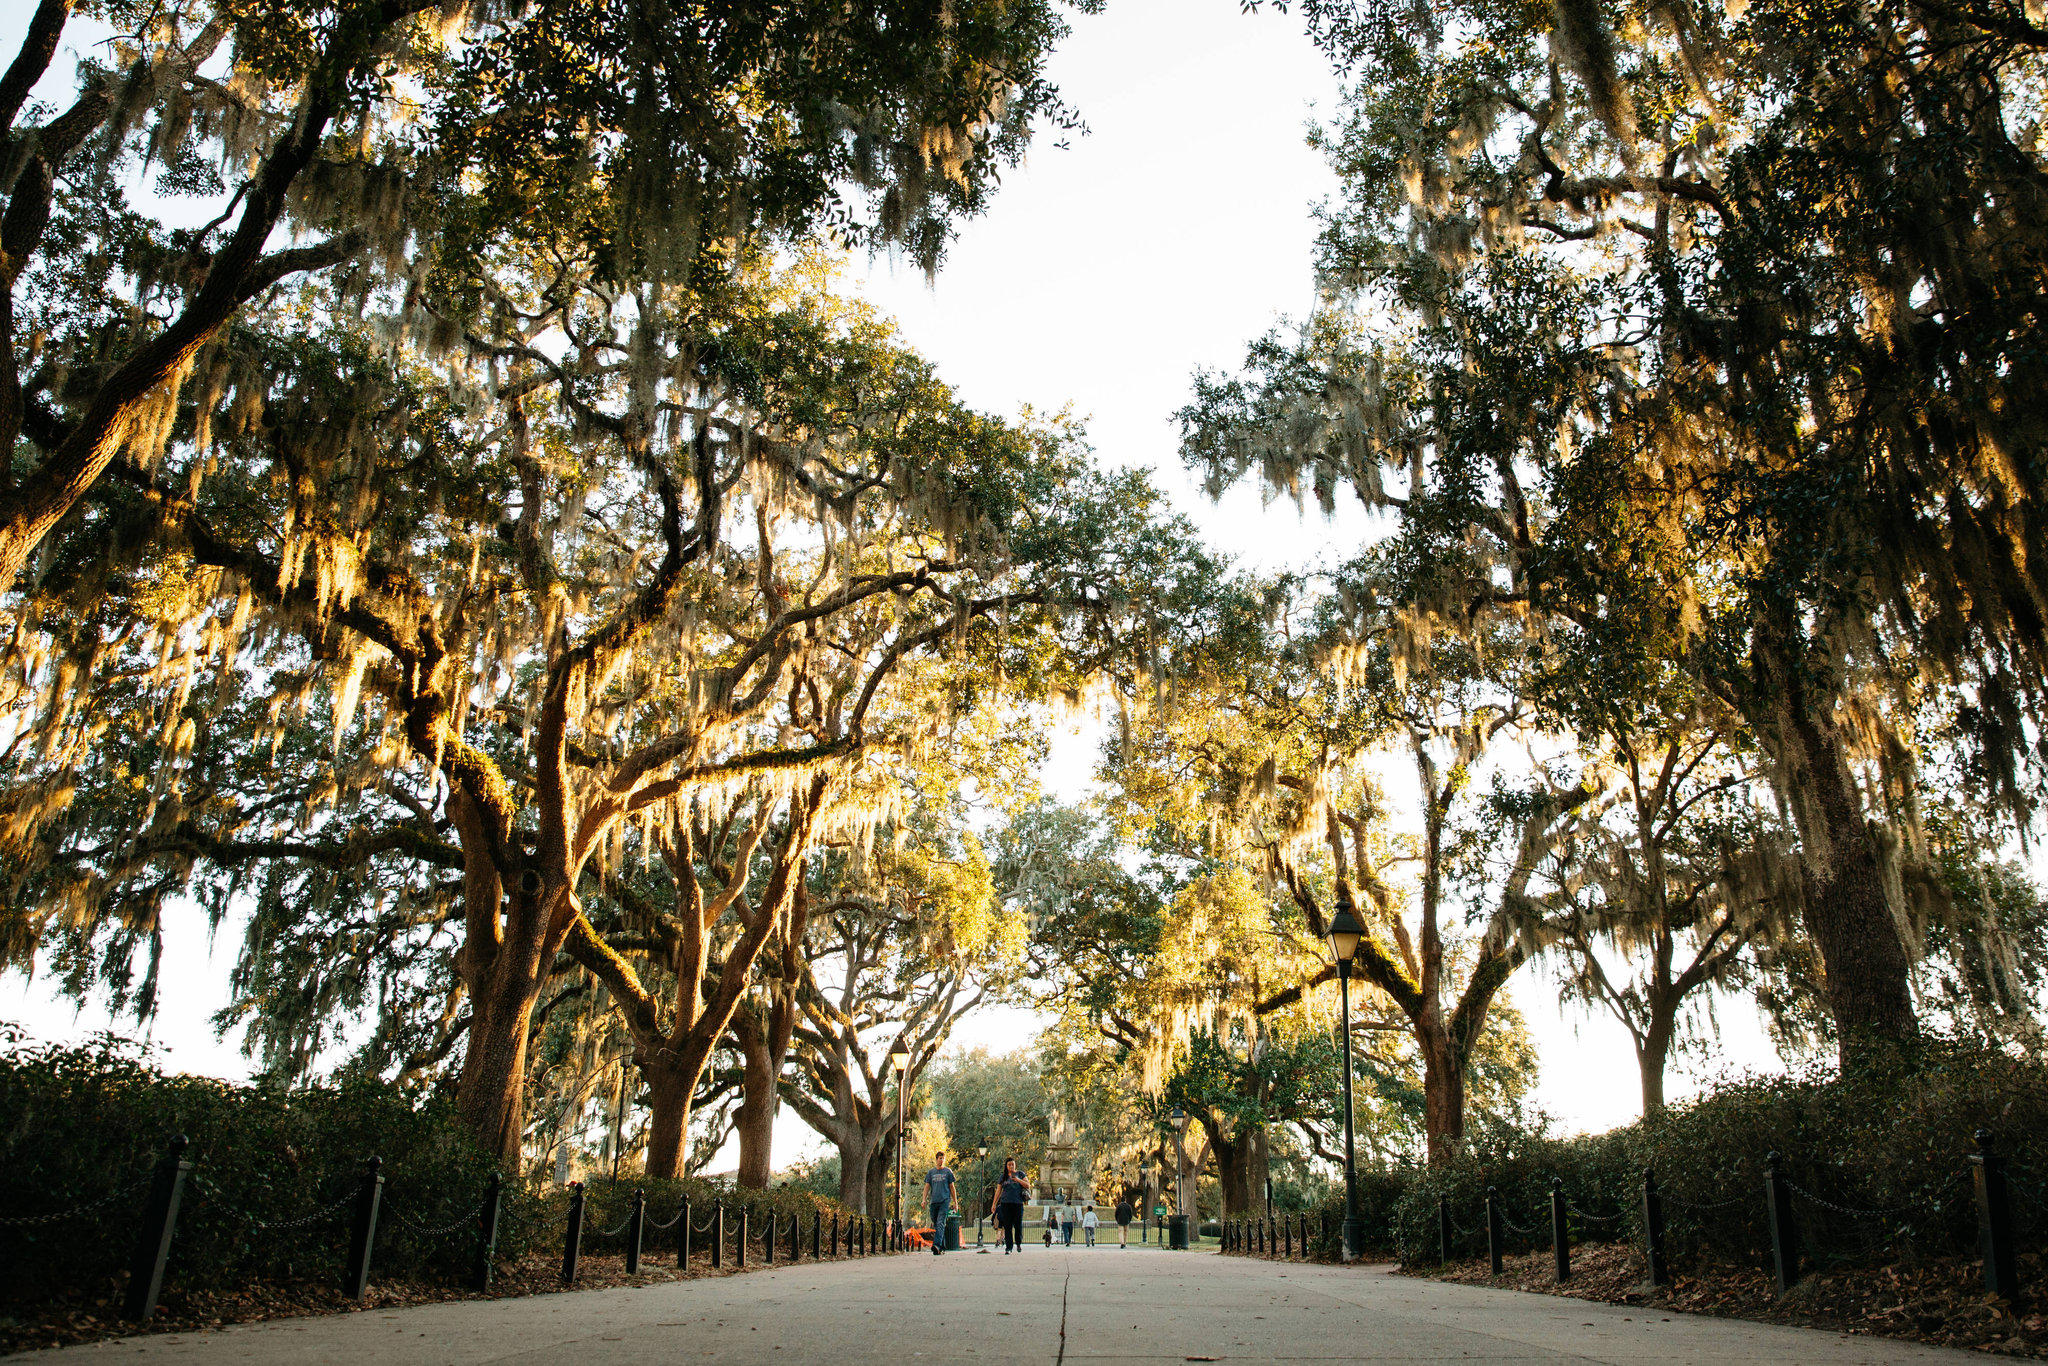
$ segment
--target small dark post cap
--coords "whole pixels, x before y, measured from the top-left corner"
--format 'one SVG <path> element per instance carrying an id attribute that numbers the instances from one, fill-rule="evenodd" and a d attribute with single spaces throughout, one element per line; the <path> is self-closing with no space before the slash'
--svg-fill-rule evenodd
<path id="1" fill-rule="evenodd" d="M 1497 1192 L 1497 1187 L 1490 1185 L 1486 1188 L 1486 1192 L 1489 1197 L 1494 1196 Z"/>
<path id="2" fill-rule="evenodd" d="M 568 1186 L 569 1190 L 580 1192 L 584 1187 L 584 1183 L 580 1181 L 571 1181 Z"/>
<path id="3" fill-rule="evenodd" d="M 1775 1149 L 1767 1152 L 1765 1160 L 1768 1167 L 1775 1169 L 1780 1163 L 1780 1155 Z"/>
<path id="4" fill-rule="evenodd" d="M 1561 1178 L 1553 1177 L 1551 1184 L 1551 1190 L 1555 1193 L 1561 1193 L 1563 1186 Z"/>
<path id="5" fill-rule="evenodd" d="M 366 1165 L 369 1171 L 374 1174 L 382 1167 L 382 1157 L 373 1155 L 366 1160 Z"/>
<path id="6" fill-rule="evenodd" d="M 1987 1128 L 1977 1128 L 1973 1136 L 1980 1151 L 1989 1152 L 1993 1145 L 1994 1137 L 1991 1131 Z"/>

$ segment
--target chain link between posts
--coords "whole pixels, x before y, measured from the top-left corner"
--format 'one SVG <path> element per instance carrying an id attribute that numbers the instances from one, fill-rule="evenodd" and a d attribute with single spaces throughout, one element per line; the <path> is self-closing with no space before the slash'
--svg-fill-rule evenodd
<path id="1" fill-rule="evenodd" d="M 130 1182 L 92 1201 L 62 1210 L 33 1215 L 0 1217 L 0 1227 L 28 1228 L 55 1224 L 98 1211 L 132 1196 L 147 1186 L 148 1178 L 144 1177 Z"/>
<path id="2" fill-rule="evenodd" d="M 1582 1210 L 1567 1202 L 1565 1208 L 1568 1214 L 1585 1222 L 1599 1224 L 1615 1223 L 1621 1221 L 1624 1216 L 1620 1211 L 1605 1215 L 1595 1215 Z"/>
<path id="3" fill-rule="evenodd" d="M 465 1227 L 475 1227 L 479 1217 L 478 1212 L 473 1210 L 460 1214 L 444 1225 L 429 1227 L 418 1223 L 407 1216 L 401 1211 L 394 1209 L 391 1214 L 397 1223 L 408 1231 L 422 1238 L 435 1238 L 445 1236 Z"/>
<path id="4" fill-rule="evenodd" d="M 241 1219 L 246 1225 L 268 1232 L 284 1232 L 313 1227 L 333 1217 L 358 1197 L 355 1191 L 346 1193 L 330 1204 L 299 1218 L 274 1222 L 266 1220 L 233 1204 L 221 1190 L 206 1178 L 195 1173 L 192 1178 L 196 1187 L 217 1204 L 224 1214 Z"/>

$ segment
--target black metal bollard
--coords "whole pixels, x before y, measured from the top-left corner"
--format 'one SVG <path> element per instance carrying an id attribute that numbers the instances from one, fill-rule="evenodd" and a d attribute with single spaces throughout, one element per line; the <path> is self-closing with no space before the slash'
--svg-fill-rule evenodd
<path id="1" fill-rule="evenodd" d="M 1438 1203 L 1438 1222 L 1440 1262 L 1448 1265 L 1452 1259 L 1453 1229 L 1447 1196 L 1440 1196 Z"/>
<path id="2" fill-rule="evenodd" d="M 793 1263 L 801 1260 L 801 1251 L 800 1240 L 801 1234 L 800 1221 L 800 1214 L 793 1213 L 789 1221 L 789 1253 L 790 1259 Z"/>
<path id="3" fill-rule="evenodd" d="M 813 1261 L 822 1260 L 822 1237 L 823 1227 L 822 1212 L 814 1211 L 811 1253 Z"/>
<path id="4" fill-rule="evenodd" d="M 725 1228 L 725 1210 L 721 1203 L 716 1209 L 713 1221 L 714 1225 L 713 1232 L 712 1263 L 713 1269 L 720 1269 L 723 1264 L 724 1247 L 726 1239 Z"/>
<path id="5" fill-rule="evenodd" d="M 193 1169 L 193 1163 L 185 1158 L 191 1140 L 182 1134 L 173 1137 L 155 1169 L 130 1264 L 130 1276 L 124 1309 L 127 1319 L 146 1322 L 155 1311 L 175 1230 L 185 1176 Z"/>
<path id="6" fill-rule="evenodd" d="M 1551 1189 L 1551 1215 L 1556 1281 L 1561 1283 L 1570 1279 L 1570 1252 L 1566 1205 L 1561 1181 L 1554 1180 Z"/>
<path id="7" fill-rule="evenodd" d="M 565 1231 L 565 1237 L 561 1278 L 564 1285 L 574 1284 L 580 1253 L 580 1246 L 585 1210 L 585 1190 L 583 1182 L 570 1182 L 571 1196 Z"/>
<path id="8" fill-rule="evenodd" d="M 678 1247 L 678 1267 L 687 1270 L 691 1262 L 693 1233 L 692 1224 L 692 1211 L 689 1199 L 685 1197 L 682 1201 L 678 1221 L 679 1232 Z"/>
<path id="9" fill-rule="evenodd" d="M 1293 1222 L 1291 1218 L 1282 1220 L 1284 1247 L 1283 1256 L 1291 1258 L 1293 1254 Z"/>
<path id="10" fill-rule="evenodd" d="M 1650 1283 L 1659 1286 L 1668 1284 L 1670 1279 L 1668 1266 L 1665 1259 L 1663 1209 L 1653 1169 L 1645 1169 L 1643 1189 L 1643 1216 L 1647 1267 Z"/>
<path id="11" fill-rule="evenodd" d="M 775 1259 L 778 1228 L 778 1213 L 771 1209 L 768 1215 L 768 1221 L 764 1239 L 764 1265 L 773 1266 Z"/>
<path id="12" fill-rule="evenodd" d="M 355 1206 L 349 1254 L 344 1281 L 344 1290 L 350 1299 L 361 1300 L 366 1293 L 370 1272 L 375 1234 L 385 1178 L 381 1171 L 381 1158 L 374 1156 L 367 1160 L 365 1173 Z"/>
<path id="13" fill-rule="evenodd" d="M 740 1214 L 740 1222 L 736 1247 L 735 1267 L 743 1270 L 747 1263 L 748 1242 L 750 1237 L 750 1209 L 743 1205 Z"/>
<path id="14" fill-rule="evenodd" d="M 629 1275 L 639 1274 L 644 1231 L 645 1203 L 644 1191 L 636 1188 L 633 1192 L 626 1233 L 625 1272 Z"/>
<path id="15" fill-rule="evenodd" d="M 840 1224 L 838 1212 L 835 1210 L 832 1226 L 831 1245 L 834 1257 L 841 1256 L 840 1239 Z M 850 1252 L 850 1247 L 846 1250 Z"/>
<path id="16" fill-rule="evenodd" d="M 1782 1297 L 1799 1278 L 1799 1251 L 1797 1231 L 1793 1216 L 1790 1190 L 1780 1172 L 1780 1155 L 1774 1150 L 1767 1154 L 1765 1182 L 1774 1267 L 1778 1292 Z"/>
<path id="17" fill-rule="evenodd" d="M 1992 1133 L 1985 1128 L 1975 1131 L 1977 1150 L 1971 1158 L 1986 1290 L 2012 1304 L 2016 1302 L 2018 1287 L 2017 1270 L 2013 1255 L 2013 1240 L 2010 1202 L 2001 1158 L 1994 1150 Z"/>
<path id="18" fill-rule="evenodd" d="M 1486 1191 L 1485 1204 L 1489 1260 L 1491 1275 L 1498 1276 L 1503 1273 L 1503 1233 L 1501 1213 L 1496 1187 L 1489 1186 Z"/>
<path id="19" fill-rule="evenodd" d="M 1302 1213 L 1299 1217 L 1299 1245 L 1301 1252 L 1301 1256 L 1305 1259 L 1310 1256 L 1310 1223 L 1307 1213 Z"/>
<path id="20" fill-rule="evenodd" d="M 472 1276 L 472 1287 L 480 1292 L 489 1290 L 494 1270 L 495 1250 L 502 1213 L 503 1183 L 503 1172 L 494 1171 L 487 1185 L 479 1212 L 478 1248 Z"/>

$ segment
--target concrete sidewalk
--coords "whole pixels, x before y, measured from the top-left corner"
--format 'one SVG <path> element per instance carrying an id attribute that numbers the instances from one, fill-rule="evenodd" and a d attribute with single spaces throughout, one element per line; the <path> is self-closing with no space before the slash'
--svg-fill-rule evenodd
<path id="1" fill-rule="evenodd" d="M 1962 1362 L 1975 1356 L 1910 1344 L 1402 1278 L 1378 1271 L 1108 1246 L 977 1255 L 973 1252 L 798 1265 L 721 1279 L 243 1325 L 211 1333 L 130 1338 L 19 1358 L 66 1362 L 96 1357 L 145 1362 L 404 1363 L 782 1362 L 784 1366 L 848 1366 L 909 1360 L 1019 1362 L 1353 1361 L 1592 1362 Z"/>

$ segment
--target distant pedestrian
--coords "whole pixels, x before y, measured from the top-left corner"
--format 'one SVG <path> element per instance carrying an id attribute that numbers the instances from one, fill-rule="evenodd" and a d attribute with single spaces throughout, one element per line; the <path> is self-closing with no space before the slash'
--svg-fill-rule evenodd
<path id="1" fill-rule="evenodd" d="M 992 1210 L 1003 1241 L 1005 1256 L 1014 1251 L 1021 1252 L 1021 1231 L 1027 1188 L 1017 1171 L 1015 1158 L 1006 1159 L 996 1190 Z"/>
<path id="2" fill-rule="evenodd" d="M 1096 1232 L 1098 1225 L 1098 1217 L 1093 1205 L 1089 1204 L 1083 1213 L 1082 1224 L 1086 1246 L 1092 1248 L 1096 1245 Z"/>
<path id="3" fill-rule="evenodd" d="M 1072 1241 L 1076 1226 L 1076 1211 L 1072 1205 L 1067 1205 L 1062 1212 L 1062 1246 L 1071 1246 Z"/>
<path id="4" fill-rule="evenodd" d="M 1128 1248 L 1127 1238 L 1128 1230 L 1136 1211 L 1127 1195 L 1120 1198 L 1114 1210 L 1114 1216 L 1119 1229 L 1119 1247 Z"/>
<path id="5" fill-rule="evenodd" d="M 955 1173 L 945 1164 L 945 1153 L 935 1153 L 934 1165 L 925 1178 L 926 1199 L 934 1231 L 932 1251 L 935 1257 L 941 1254 L 945 1240 L 948 1218 L 951 1212 L 956 1183 Z"/>

